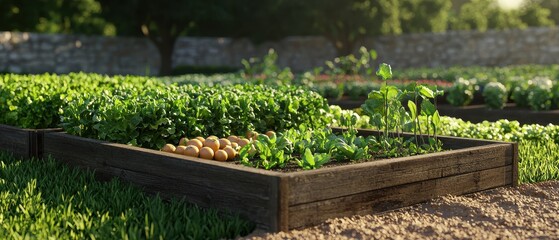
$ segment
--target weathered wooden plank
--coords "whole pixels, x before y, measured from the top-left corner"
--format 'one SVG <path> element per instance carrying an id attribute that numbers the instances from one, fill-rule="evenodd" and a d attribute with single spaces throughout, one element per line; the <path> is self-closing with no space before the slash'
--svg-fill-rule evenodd
<path id="1" fill-rule="evenodd" d="M 332 199 L 327 199 L 320 201 L 291 206 L 289 210 L 290 223 L 289 228 L 291 229 L 316 224 L 330 218 L 355 215 L 359 215 L 375 213 L 407 206 L 426 201 L 435 197 L 448 194 L 459 195 L 471 193 L 502 186 L 507 186 L 512 185 L 512 166 L 506 166 L 481 171 L 441 178 L 390 187 Z"/>
<path id="2" fill-rule="evenodd" d="M 288 199 L 290 189 L 289 188 L 289 181 L 287 177 L 282 175 L 279 179 L 278 204 L 278 222 L 277 227 L 278 225 L 278 231 L 285 231 L 289 230 L 289 197 Z"/>
<path id="3" fill-rule="evenodd" d="M 333 168 L 325 168 L 312 171 L 306 171 L 290 173 L 289 178 L 290 183 L 289 204 L 294 205 L 302 203 L 315 201 L 321 199 L 327 199 L 364 192 L 387 187 L 471 172 L 508 165 L 512 165 L 512 157 L 508 156 L 512 153 L 512 144 L 495 144 L 486 146 L 475 147 L 466 149 L 435 153 L 424 155 L 374 161 L 364 163 L 341 166 Z"/>
<path id="4" fill-rule="evenodd" d="M 32 156 L 40 159 L 43 158 L 44 146 L 44 136 L 46 133 L 55 132 L 61 132 L 64 130 L 61 128 L 50 128 L 46 129 L 33 129 L 33 131 L 31 131 L 30 142 L 30 153 Z"/>
<path id="5" fill-rule="evenodd" d="M 25 158 L 29 158 L 33 157 L 37 158 L 41 158 L 42 152 L 43 134 L 46 132 L 61 131 L 61 129 L 25 129 L 17 127 L 6 125 L 0 124 L 0 150 L 12 152 L 15 156 Z"/>
<path id="6" fill-rule="evenodd" d="M 519 162 L 518 155 L 518 143 L 514 142 L 516 143 L 512 143 L 512 158 L 513 160 L 512 165 L 513 169 L 511 175 L 512 173 L 512 183 L 514 187 L 518 186 L 519 182 L 519 173 L 518 166 Z"/>
<path id="7" fill-rule="evenodd" d="M 13 153 L 17 157 L 27 158 L 31 157 L 30 152 L 31 148 L 29 138 L 30 140 L 31 131 L 29 130 L 19 128 L 11 126 L 5 125 L 0 124 L 0 150 L 7 151 Z"/>
<path id="8" fill-rule="evenodd" d="M 51 155 L 62 160 L 67 159 L 74 162 L 85 162 L 95 168 L 102 166 L 108 166 L 151 174 L 156 176 L 169 177 L 190 181 L 202 185 L 219 188 L 234 188 L 247 194 L 255 194 L 260 195 L 265 194 L 270 190 L 265 188 L 270 180 L 269 176 L 279 176 L 279 173 L 214 161 L 210 161 L 157 151 L 135 147 L 119 144 L 115 144 L 58 133 L 50 133 L 45 135 L 45 153 Z"/>
<path id="9" fill-rule="evenodd" d="M 505 143 L 507 142 L 488 140 L 474 139 L 457 137 L 449 136 L 438 136 L 438 139 L 443 142 L 443 148 L 448 149 L 460 149 L 469 147 L 473 147 L 487 145 L 493 143 Z M 373 135 L 374 136 L 378 136 L 383 133 L 375 130 L 363 129 L 358 129 L 358 134 L 365 137 Z M 400 135 L 406 138 L 413 137 L 413 133 L 404 133 Z M 338 128 L 336 127 L 331 129 L 334 132 L 340 132 L 346 130 L 343 128 Z"/>
<path id="10" fill-rule="evenodd" d="M 270 210 L 270 198 L 276 197 L 272 195 L 261 198 L 255 198 L 244 194 L 240 194 L 233 189 L 221 189 L 211 188 L 194 184 L 184 180 L 163 177 L 106 166 L 106 167 L 96 170 L 96 174 L 118 177 L 120 179 L 142 187 L 147 192 L 157 194 L 166 199 L 173 198 L 185 198 L 190 202 L 203 207 L 208 207 L 236 213 L 256 223 L 259 228 L 274 231 L 279 230 L 272 228 L 275 223 L 270 221 L 275 218 L 277 213 Z"/>
<path id="11" fill-rule="evenodd" d="M 72 165 L 96 170 L 99 174 L 107 176 L 116 176 L 150 190 L 169 195 L 183 195 L 189 200 L 202 206 L 226 209 L 241 213 L 259 224 L 259 227 L 278 231 L 279 200 L 279 173 L 270 172 L 260 173 L 263 171 L 220 162 L 200 160 L 178 155 L 123 145 L 115 144 L 58 133 L 47 133 L 45 137 L 44 153 L 54 157 L 54 158 Z"/>

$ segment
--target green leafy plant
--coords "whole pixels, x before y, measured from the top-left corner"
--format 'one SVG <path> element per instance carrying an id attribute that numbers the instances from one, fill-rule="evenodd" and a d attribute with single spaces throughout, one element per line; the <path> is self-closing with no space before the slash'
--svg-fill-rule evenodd
<path id="1" fill-rule="evenodd" d="M 373 50 L 367 50 L 367 48 L 362 45 L 359 49 L 359 57 L 352 54 L 345 56 L 335 58 L 333 61 L 326 61 L 325 64 L 327 67 L 326 74 L 333 75 L 372 75 L 371 67 L 371 63 L 377 58 L 377 53 Z"/>
<path id="2" fill-rule="evenodd" d="M 553 97 L 553 107 L 555 108 L 559 108 L 559 83 L 556 82 L 553 87 L 552 89 Z"/>
<path id="3" fill-rule="evenodd" d="M 511 98 L 518 107 L 529 107 L 528 95 L 530 91 L 531 90 L 529 90 L 532 84 L 531 81 L 521 80 L 517 80 L 513 86 L 512 92 L 511 94 Z"/>
<path id="4" fill-rule="evenodd" d="M 329 162 L 331 157 L 330 155 L 325 153 L 319 154 L 314 154 L 309 150 L 311 149 L 306 148 L 303 155 L 302 155 L 300 160 L 296 160 L 297 164 L 302 168 L 306 170 L 316 169 Z"/>
<path id="5" fill-rule="evenodd" d="M 449 103 L 454 106 L 465 106 L 471 103 L 474 97 L 475 88 L 474 84 L 467 80 L 462 78 L 458 78 L 454 83 L 451 88 L 448 89 L 447 93 L 448 93 L 446 98 Z"/>
<path id="6" fill-rule="evenodd" d="M 106 90 L 128 87 L 131 88 L 135 87 L 139 89 L 146 88 L 162 88 L 164 85 L 152 79 L 141 77 L 122 76 L 108 77 L 97 74 L 73 73 L 65 75 L 44 74 L 40 75 L 25 75 L 9 74 L 0 76 L 0 123 L 15 126 L 26 128 L 52 128 L 59 127 L 61 110 L 77 97 L 81 96 L 85 93 L 102 93 Z"/>
<path id="7" fill-rule="evenodd" d="M 548 110 L 552 107 L 553 95 L 553 85 L 552 81 L 548 78 L 539 77 L 531 80 L 531 83 L 527 95 L 528 106 L 533 110 L 537 111 L 542 110 Z"/>
<path id="8" fill-rule="evenodd" d="M 70 134 L 155 149 L 159 149 L 167 142 L 176 142 L 183 136 L 193 137 L 202 135 L 206 136 L 211 135 L 224 136 L 245 133 L 248 129 L 264 132 L 270 129 L 283 130 L 293 128 L 303 124 L 313 128 L 321 128 L 326 126 L 329 120 L 325 115 L 328 110 L 328 106 L 324 98 L 313 92 L 301 88 L 284 86 L 270 87 L 262 85 L 237 85 L 230 87 L 213 86 L 215 87 L 184 85 L 179 87 L 173 86 L 159 89 L 124 87 L 100 94 L 95 93 L 78 96 L 63 109 L 62 118 L 62 126 Z"/>
<path id="9" fill-rule="evenodd" d="M 276 85 L 286 85 L 290 83 L 295 78 L 289 67 L 283 68 L 279 67 L 276 63 L 278 58 L 278 54 L 276 53 L 274 49 L 269 49 L 267 54 L 263 58 L 262 60 L 253 57 L 248 60 L 244 59 L 241 62 L 244 68 L 243 72 L 243 76 L 259 83 L 263 83 L 268 84 L 271 82 Z"/>
<path id="10" fill-rule="evenodd" d="M 430 99 L 435 99 L 436 96 L 443 93 L 437 89 L 433 90 L 426 86 L 414 83 L 411 84 L 403 91 L 396 87 L 387 85 L 386 81 L 392 76 L 391 67 L 386 64 L 381 64 L 376 74 L 383 79 L 386 83 L 378 90 L 374 90 L 369 94 L 368 98 L 362 106 L 363 111 L 370 115 L 370 124 L 382 131 L 383 135 L 379 136 L 383 152 L 390 156 L 404 147 L 414 149 L 416 154 L 422 152 L 422 149 L 440 149 L 440 144 L 436 136 L 436 130 L 440 124 L 440 117 L 435 104 L 430 103 Z M 409 142 L 402 141 L 400 137 L 402 131 L 406 127 L 414 131 L 414 145 L 410 147 Z M 429 123 L 426 130 L 427 135 L 433 134 L 434 139 L 426 141 L 421 137 L 422 131 L 419 119 L 420 116 L 424 116 Z M 406 95 L 411 95 L 412 100 L 408 100 L 407 105 L 409 112 L 402 105 L 402 100 Z M 395 131 L 395 133 L 390 133 L 390 131 Z"/>
<path id="11" fill-rule="evenodd" d="M 243 164 L 259 168 L 258 167 L 262 166 L 266 169 L 279 168 L 283 168 L 290 158 L 290 155 L 293 151 L 293 147 L 291 141 L 287 138 L 282 135 L 281 136 L 273 135 L 270 137 L 260 134 L 257 139 L 250 144 L 244 147 L 246 150 L 240 150 L 243 151 L 242 158 L 245 158 Z M 258 156 L 255 161 L 249 162 L 246 156 L 253 146 L 255 147 L 254 150 Z M 246 151 L 247 154 L 243 153 Z"/>
<path id="12" fill-rule="evenodd" d="M 508 98 L 508 95 L 506 87 L 501 83 L 497 82 L 492 82 L 485 85 L 482 94 L 484 98 L 487 107 L 491 109 L 500 109 L 504 108 Z"/>

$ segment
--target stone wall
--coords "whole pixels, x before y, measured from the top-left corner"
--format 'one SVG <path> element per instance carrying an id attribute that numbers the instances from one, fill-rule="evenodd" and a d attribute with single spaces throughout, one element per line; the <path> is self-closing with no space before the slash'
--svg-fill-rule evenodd
<path id="1" fill-rule="evenodd" d="M 111 74 L 144 74 L 149 71 L 154 72 L 159 61 L 159 57 L 154 46 L 143 38 L 124 38 L 68 35 L 46 34 L 0 32 L 0 71 L 35 73 L 49 72 L 64 73 L 81 71 Z"/>
<path id="2" fill-rule="evenodd" d="M 489 31 L 483 33 L 470 31 L 389 36 L 367 39 L 359 44 L 378 51 L 379 60 L 391 64 L 394 68 L 466 65 L 497 66 L 515 64 L 552 64 L 559 63 L 559 30 L 555 28 L 532 28 L 524 30 Z M 0 32 L 0 71 L 33 73 L 48 72 L 64 73 L 80 71 L 110 74 L 156 74 L 159 66 L 159 57 L 156 49 L 147 39 L 139 38 L 106 37 L 25 33 Z M 295 71 L 304 71 L 323 64 L 327 60 L 335 58 L 335 50 L 329 41 L 321 37 L 289 37 L 277 42 L 268 42 L 256 45 L 245 39 L 217 38 L 198 38 L 184 37 L 177 41 L 173 58 L 174 65 L 240 66 L 241 59 L 264 55 L 269 48 L 274 48 L 279 55 L 279 65 L 291 67 Z"/>
<path id="3" fill-rule="evenodd" d="M 363 45 L 370 47 L 378 51 L 380 57 L 386 62 L 402 68 L 409 67 L 419 67 L 454 66 L 458 65 L 467 66 L 475 65 L 484 66 L 500 66 L 520 64 L 559 64 L 559 28 L 531 28 L 524 30 L 488 31 L 483 33 L 467 31 L 453 31 L 444 33 L 428 34 L 413 34 L 396 37 L 381 37 L 365 41 Z"/>

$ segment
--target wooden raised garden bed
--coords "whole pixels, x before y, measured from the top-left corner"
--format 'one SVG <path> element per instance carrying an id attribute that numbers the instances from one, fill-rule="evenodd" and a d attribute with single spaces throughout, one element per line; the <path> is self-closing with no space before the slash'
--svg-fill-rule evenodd
<path id="1" fill-rule="evenodd" d="M 550 123 L 555 124 L 559 124 L 559 110 L 534 111 L 527 108 L 516 107 L 515 103 L 508 103 L 504 109 L 488 109 L 486 105 L 480 104 L 471 105 L 460 107 L 447 104 L 441 104 L 436 107 L 442 116 L 447 116 L 461 119 L 465 121 L 470 121 L 475 123 L 479 123 L 485 121 L 497 121 L 501 119 L 507 119 L 511 121 L 515 120 L 523 124 L 535 124 L 546 125 Z M 345 98 L 339 100 L 329 99 L 328 102 L 331 105 L 337 105 L 344 109 L 351 109 L 360 108 L 365 101 L 365 99 L 355 100 Z"/>
<path id="2" fill-rule="evenodd" d="M 555 124 L 559 124 L 559 110 L 535 111 L 525 108 L 516 107 L 516 105 L 508 103 L 504 109 L 489 109 L 484 105 L 472 105 L 461 107 L 457 107 L 449 105 L 439 105 L 438 109 L 441 115 L 459 118 L 463 120 L 477 123 L 485 121 L 496 121 L 502 119 L 515 120 L 523 124 L 535 124 L 546 125 L 550 123 Z"/>
<path id="3" fill-rule="evenodd" d="M 513 143 L 446 137 L 440 137 L 446 147 L 454 150 L 418 156 L 380 160 L 348 165 L 327 167 L 316 170 L 284 173 L 251 168 L 224 162 L 210 161 L 141 148 L 78 137 L 62 133 L 46 133 L 44 141 L 44 151 L 59 160 L 74 166 L 92 169 L 101 177 L 117 177 L 141 186 L 148 192 L 158 193 L 165 197 L 182 197 L 201 206 L 218 208 L 237 212 L 257 223 L 258 227 L 270 231 L 280 231 L 317 224 L 329 218 L 379 212 L 423 202 L 441 195 L 450 194 L 460 195 L 503 186 L 513 186 L 517 184 L 517 145 Z M 373 131 L 359 131 L 363 135 L 375 134 Z"/>
<path id="4" fill-rule="evenodd" d="M 0 124 L 0 150 L 7 151 L 13 153 L 15 157 L 29 158 L 33 157 L 40 158 L 42 157 L 43 149 L 43 137 L 46 132 L 62 131 L 62 129 L 52 128 L 54 129 L 26 129 L 5 125 Z"/>

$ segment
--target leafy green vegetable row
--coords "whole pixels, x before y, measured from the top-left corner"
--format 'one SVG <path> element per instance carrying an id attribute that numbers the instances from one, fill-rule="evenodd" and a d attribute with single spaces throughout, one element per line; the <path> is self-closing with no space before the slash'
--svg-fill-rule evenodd
<path id="1" fill-rule="evenodd" d="M 8 154 L 0 152 L 0 227 L 0 239 L 209 239 L 229 239 L 250 233 L 255 225 L 237 216 L 221 213 L 213 209 L 203 209 L 181 200 L 173 199 L 167 202 L 156 196 L 149 196 L 140 189 L 121 182 L 115 179 L 109 182 L 96 181 L 93 172 L 70 168 L 50 158 L 42 160 L 25 160 L 17 159 Z"/>
<path id="2" fill-rule="evenodd" d="M 513 81 L 490 82 L 485 84 L 481 84 L 475 79 L 467 79 L 459 78 L 448 90 L 447 99 L 452 105 L 459 106 L 464 106 L 469 104 L 474 98 L 475 92 L 481 92 L 485 103 L 489 108 L 496 109 L 503 108 L 507 102 L 511 101 L 515 102 L 518 107 L 528 107 L 533 110 L 548 110 L 554 108 L 559 108 L 559 82 L 553 81 L 549 78 L 545 77 L 536 77 L 531 79 L 518 78 Z"/>
<path id="3" fill-rule="evenodd" d="M 22 75 L 12 74 L 0 75 L 0 124 L 4 124 L 27 128 L 47 128 L 58 127 L 60 123 L 59 111 L 77 96 L 91 92 L 100 92 L 104 89 L 112 89 L 116 87 L 120 87 L 135 86 L 141 88 L 147 87 L 151 88 L 164 86 L 162 83 L 142 77 L 119 76 L 111 77 L 95 74 L 73 73 L 66 75 L 52 75 L 48 74 L 38 75 Z"/>
<path id="4" fill-rule="evenodd" d="M 310 129 L 303 125 L 298 129 L 290 129 L 276 134 L 270 137 L 262 134 L 249 144 L 239 150 L 239 161 L 244 165 L 252 167 L 268 169 L 285 169 L 289 171 L 298 168 L 306 170 L 316 169 L 330 162 L 336 163 L 359 162 L 375 159 L 382 159 L 415 155 L 441 151 L 441 145 L 425 143 L 420 145 L 413 142 L 413 137 L 409 138 L 394 136 L 387 137 L 381 136 L 359 136 L 357 130 L 351 128 L 341 133 L 334 133 L 330 128 L 318 129 Z M 351 124 L 356 124 L 350 119 L 346 119 Z"/>
<path id="5" fill-rule="evenodd" d="M 240 135 L 249 130 L 264 132 L 271 129 L 279 131 L 296 127 L 303 124 L 311 128 L 325 127 L 328 122 L 327 114 L 329 110 L 326 100 L 316 93 L 299 88 L 286 86 L 270 87 L 259 85 L 214 86 L 215 87 L 184 85 L 179 87 L 174 85 L 164 88 L 142 88 L 137 87 L 117 88 L 112 91 L 105 91 L 100 94 L 94 92 L 76 97 L 62 109 L 62 127 L 70 134 L 155 149 L 159 149 L 168 142 L 177 142 L 183 136 L 191 137 L 212 135 L 223 136 L 234 134 Z"/>

